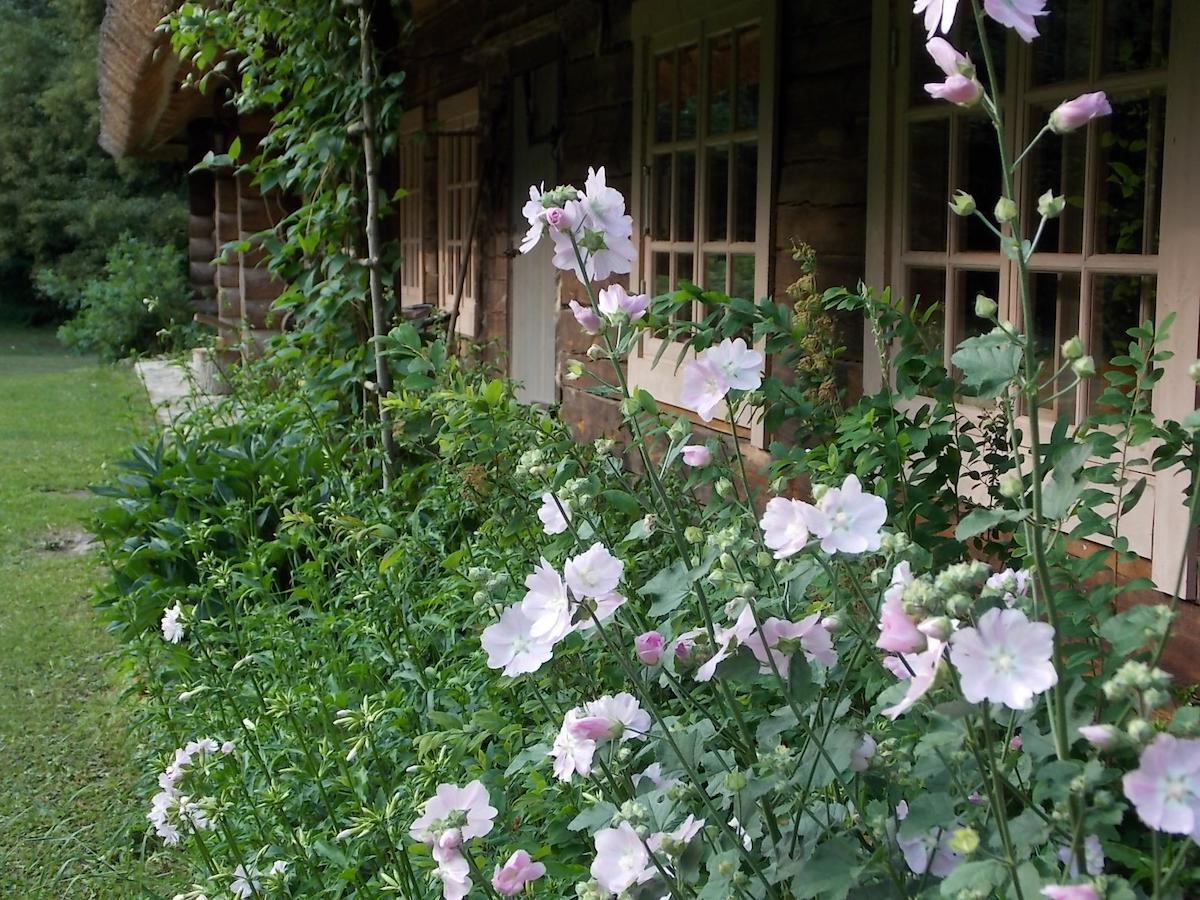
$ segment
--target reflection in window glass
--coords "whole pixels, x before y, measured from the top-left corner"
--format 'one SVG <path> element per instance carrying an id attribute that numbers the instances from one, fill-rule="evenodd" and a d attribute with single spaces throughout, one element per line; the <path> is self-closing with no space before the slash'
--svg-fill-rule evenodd
<path id="1" fill-rule="evenodd" d="M 939 268 L 935 269 L 913 268 L 907 272 L 907 298 L 910 310 L 918 320 L 923 322 L 922 333 L 928 350 L 938 356 L 942 356 L 945 339 L 945 317 L 944 313 L 945 279 L 944 269 Z"/>
<path id="2" fill-rule="evenodd" d="M 1091 42 L 1094 12 L 1097 0 L 1059 0 L 1051 14 L 1038 19 L 1038 26 L 1041 36 L 1037 43 L 1037 52 L 1032 54 L 1032 81 L 1035 86 L 1087 78 L 1090 70 Z"/>
<path id="3" fill-rule="evenodd" d="M 732 124 L 732 98 L 731 94 L 732 68 L 732 35 L 728 33 L 713 38 L 709 45 L 709 112 L 708 133 L 713 134 L 724 134 L 729 132 Z"/>
<path id="4" fill-rule="evenodd" d="M 909 44 L 911 56 L 909 86 L 909 104 L 913 106 L 936 103 L 924 89 L 924 84 L 943 81 L 946 76 L 934 62 L 924 48 L 926 41 L 926 32 L 920 16 L 909 17 L 911 24 L 911 31 Z"/>
<path id="5" fill-rule="evenodd" d="M 671 291 L 670 268 L 670 254 L 663 252 L 655 252 L 653 256 L 651 281 L 654 295 L 659 296 Z"/>
<path id="6" fill-rule="evenodd" d="M 658 240 L 669 240 L 671 236 L 671 215 L 672 195 L 671 158 L 670 154 L 661 154 L 654 157 L 652 190 L 654 199 L 651 229 L 651 238 Z"/>
<path id="7" fill-rule="evenodd" d="M 695 278 L 693 270 L 693 255 L 689 253 L 675 254 L 675 286 L 679 287 L 684 282 L 694 282 Z M 684 304 L 679 307 L 674 316 L 675 321 L 693 321 L 693 310 L 691 304 Z"/>
<path id="8" fill-rule="evenodd" d="M 737 88 L 736 103 L 736 126 L 738 130 L 754 129 L 758 127 L 759 88 L 760 76 L 760 44 L 759 31 L 756 27 L 741 32 L 738 36 Z"/>
<path id="9" fill-rule="evenodd" d="M 1027 222 L 1038 222 L 1036 210 L 1038 196 L 1048 189 L 1066 198 L 1066 207 L 1061 217 L 1047 221 L 1038 248 L 1038 252 L 1065 253 L 1080 253 L 1082 248 L 1084 193 L 1088 136 L 1086 128 L 1063 135 L 1048 133 L 1042 137 L 1026 159 L 1027 174 L 1031 188 L 1028 192 Z M 1052 108 L 1036 106 L 1031 112 L 1031 133 L 1035 133 L 1047 120 Z"/>
<path id="10" fill-rule="evenodd" d="M 977 198 L 1000 197 L 1000 159 L 993 127 L 984 117 L 959 117 L 960 138 L 959 161 L 960 170 L 958 183 L 961 188 Z M 995 252 L 997 245 L 995 235 L 976 216 L 955 218 L 959 228 L 960 250 Z M 945 218 L 947 197 L 943 197 L 940 204 L 941 216 Z"/>
<path id="11" fill-rule="evenodd" d="M 747 254 L 734 254 L 732 258 L 732 282 L 730 292 L 731 296 L 755 301 L 754 291 L 755 277 L 755 259 L 753 255 Z"/>
<path id="12" fill-rule="evenodd" d="M 736 144 L 735 210 L 734 241 L 754 242 L 756 233 L 757 203 L 757 145 L 752 143 Z"/>
<path id="13" fill-rule="evenodd" d="M 910 123 L 909 130 L 908 203 L 908 234 L 909 250 L 941 251 L 946 249 L 946 225 L 947 221 L 949 144 L 947 120 Z"/>
<path id="14" fill-rule="evenodd" d="M 659 142 L 669 142 L 672 138 L 674 79 L 674 53 L 659 54 L 655 59 L 655 139 Z"/>
<path id="15" fill-rule="evenodd" d="M 1034 348 L 1036 357 L 1042 365 L 1041 376 L 1043 382 L 1063 365 L 1060 351 L 1063 343 L 1078 334 L 1079 322 L 1080 278 L 1078 272 L 1062 273 L 1036 273 L 1031 278 L 1032 301 L 1034 316 Z M 1039 395 L 1039 406 L 1073 420 L 1076 406 L 1075 391 L 1068 391 L 1051 402 L 1050 398 L 1074 381 L 1074 376 L 1068 368 L 1056 381 L 1042 389 Z"/>
<path id="16" fill-rule="evenodd" d="M 725 293 L 728 289 L 726 280 L 727 266 L 727 256 L 723 253 L 707 253 L 704 258 L 704 278 L 703 289 Z"/>
<path id="17" fill-rule="evenodd" d="M 696 157 L 693 151 L 676 153 L 677 173 L 677 199 L 676 210 L 677 216 L 675 240 L 693 241 L 695 227 Z"/>
<path id="18" fill-rule="evenodd" d="M 711 240 L 726 240 L 728 232 L 729 147 L 710 147 L 707 152 L 707 221 L 708 225 L 706 239 Z"/>
<path id="19" fill-rule="evenodd" d="M 1108 383 L 1102 378 L 1105 372 L 1121 370 L 1133 374 L 1127 367 L 1114 366 L 1111 361 L 1127 354 L 1130 340 L 1127 330 L 1155 317 L 1156 277 L 1149 276 L 1105 275 L 1094 277 L 1092 292 L 1092 327 L 1087 349 L 1095 357 L 1098 375 L 1090 385 L 1092 411 L 1104 412 L 1095 401 Z"/>
<path id="20" fill-rule="evenodd" d="M 1104 74 L 1166 67 L 1168 55 L 1168 34 L 1171 15 L 1171 1 L 1166 0 L 1105 0 L 1101 69 Z"/>
<path id="21" fill-rule="evenodd" d="M 955 275 L 956 313 L 956 326 L 955 345 L 969 337 L 976 336 L 991 330 L 992 326 L 990 322 L 975 315 L 975 300 L 978 295 L 982 294 L 994 300 L 999 296 L 999 273 L 994 271 L 959 270 Z"/>
<path id="22" fill-rule="evenodd" d="M 695 137 L 697 132 L 697 113 L 699 86 L 699 51 L 696 45 L 679 50 L 679 98 L 677 132 L 677 139 L 683 140 Z"/>
<path id="23" fill-rule="evenodd" d="M 1100 120 L 1099 153 L 1097 168 L 1100 187 L 1097 208 L 1096 253 L 1154 254 L 1158 249 L 1159 215 L 1161 207 L 1161 177 L 1166 99 L 1159 93 L 1113 101 L 1114 115 Z"/>

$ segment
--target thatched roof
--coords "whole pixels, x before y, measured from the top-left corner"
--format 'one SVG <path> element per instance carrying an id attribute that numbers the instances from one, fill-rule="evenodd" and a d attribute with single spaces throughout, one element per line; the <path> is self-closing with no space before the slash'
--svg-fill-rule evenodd
<path id="1" fill-rule="evenodd" d="M 181 0 L 109 0 L 100 33 L 99 58 L 99 91 L 101 107 L 100 145 L 114 157 L 154 153 L 183 132 L 187 122 L 208 108 L 208 101 L 194 89 L 181 87 L 181 65 L 169 47 L 167 36 L 156 30 L 162 19 L 180 5 Z"/>

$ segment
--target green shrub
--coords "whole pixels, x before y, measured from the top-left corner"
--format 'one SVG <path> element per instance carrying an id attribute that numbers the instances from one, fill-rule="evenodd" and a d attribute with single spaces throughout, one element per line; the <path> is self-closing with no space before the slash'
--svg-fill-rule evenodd
<path id="1" fill-rule="evenodd" d="M 85 282 L 76 296 L 74 282 L 51 271 L 39 273 L 38 289 L 78 313 L 59 329 L 59 336 L 66 345 L 82 353 L 94 353 L 107 360 L 115 360 L 137 353 L 171 351 L 194 345 L 200 333 L 193 321 L 183 253 L 175 246 L 155 246 L 134 237 L 124 236 L 110 251 L 102 275 Z"/>

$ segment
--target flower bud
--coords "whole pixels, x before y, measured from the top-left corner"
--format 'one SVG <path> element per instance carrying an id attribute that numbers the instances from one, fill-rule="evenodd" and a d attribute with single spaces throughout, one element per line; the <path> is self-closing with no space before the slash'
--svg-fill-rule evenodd
<path id="1" fill-rule="evenodd" d="M 952 851 L 960 855 L 970 855 L 978 849 L 980 842 L 979 834 L 973 828 L 959 828 L 952 835 L 949 842 L 949 846 Z"/>
<path id="2" fill-rule="evenodd" d="M 975 199 L 971 194 L 961 190 L 957 190 L 949 205 L 954 214 L 963 217 L 971 216 L 976 211 L 977 207 Z"/>
<path id="3" fill-rule="evenodd" d="M 593 344 L 588 350 L 586 354 L 593 361 L 605 358 L 606 352 L 603 347 L 598 344 Z"/>
<path id="4" fill-rule="evenodd" d="M 949 618 L 945 616 L 937 616 L 925 620 L 917 625 L 917 629 L 927 637 L 942 641 L 948 640 L 952 632 L 952 624 Z"/>
<path id="5" fill-rule="evenodd" d="M 1075 375 L 1081 379 L 1087 379 L 1093 377 L 1096 373 L 1095 363 L 1091 356 L 1085 356 L 1073 362 L 1071 368 Z"/>
<path id="6" fill-rule="evenodd" d="M 993 319 L 998 311 L 998 306 L 996 301 L 982 294 L 978 294 L 975 300 L 975 315 L 981 318 L 988 319 Z"/>
<path id="7" fill-rule="evenodd" d="M 716 483 L 715 488 L 718 495 L 723 498 L 726 498 L 732 494 L 733 490 L 733 484 L 727 478 L 721 478 Z"/>
<path id="8" fill-rule="evenodd" d="M 574 381 L 581 377 L 585 371 L 582 363 L 577 360 L 573 359 L 568 362 L 566 367 L 567 371 L 565 377 L 567 380 Z"/>
<path id="9" fill-rule="evenodd" d="M 1084 353 L 1084 349 L 1081 340 L 1077 335 L 1062 344 L 1061 349 L 1061 353 L 1063 358 L 1068 361 L 1074 361 L 1083 357 Z"/>
<path id="10" fill-rule="evenodd" d="M 737 590 L 738 596 L 744 599 L 753 599 L 757 594 L 757 588 L 753 583 L 746 581 L 738 585 Z"/>
<path id="11" fill-rule="evenodd" d="M 820 625 L 827 633 L 834 634 L 840 630 L 842 624 L 840 618 L 835 615 L 827 616 L 820 620 Z"/>
<path id="12" fill-rule="evenodd" d="M 1040 215 L 1047 219 L 1054 219 L 1061 215 L 1065 208 L 1066 203 L 1064 195 L 1055 196 L 1052 190 L 1047 190 L 1044 194 L 1039 197 L 1037 209 Z"/>
<path id="13" fill-rule="evenodd" d="M 658 631 L 648 631 L 635 638 L 635 654 L 640 662 L 646 666 L 657 666 L 661 660 L 665 646 L 665 638 Z"/>
<path id="14" fill-rule="evenodd" d="M 1117 728 L 1110 724 L 1100 724 L 1098 725 L 1083 726 L 1079 728 L 1080 735 L 1098 750 L 1103 751 L 1109 749 L 1118 741 L 1120 734 Z"/>
<path id="15" fill-rule="evenodd" d="M 814 502 L 819 502 L 825 494 L 829 488 L 828 485 L 821 484 L 817 484 L 812 486 L 811 490 L 812 496 Z"/>
<path id="16" fill-rule="evenodd" d="M 1016 219 L 1018 212 L 1016 204 L 1010 199 L 1006 197 L 1002 197 L 997 201 L 994 211 L 994 215 L 997 221 L 1002 225 L 1007 224 Z"/>
<path id="17" fill-rule="evenodd" d="M 701 529 L 696 526 L 688 526 L 685 530 L 684 537 L 687 542 L 693 544 L 700 544 L 704 542 L 705 538 Z"/>
<path id="18" fill-rule="evenodd" d="M 1134 718 L 1128 724 L 1126 728 L 1126 732 L 1131 739 L 1137 743 L 1142 743 L 1148 740 L 1153 733 L 1153 728 L 1145 719 L 1139 718 Z"/>
<path id="19" fill-rule="evenodd" d="M 999 484 L 999 490 L 1002 496 L 1008 499 L 1016 499 L 1022 496 L 1024 492 L 1024 486 L 1021 478 L 1016 472 L 1007 472 L 1000 477 Z"/>
<path id="20" fill-rule="evenodd" d="M 1200 360 L 1197 360 L 1190 365 L 1188 371 L 1189 377 L 1196 383 L 1200 384 Z"/>
<path id="21" fill-rule="evenodd" d="M 735 873 L 736 869 L 735 865 L 732 861 L 725 859 L 718 864 L 718 874 L 725 878 L 729 878 Z"/>
<path id="22" fill-rule="evenodd" d="M 634 417 L 640 409 L 640 405 L 637 400 L 631 397 L 626 397 L 621 403 L 621 412 L 627 417 Z"/>
<path id="23" fill-rule="evenodd" d="M 738 792 L 746 788 L 748 781 L 744 773 L 737 771 L 727 773 L 725 780 L 725 784 L 728 789 L 733 792 Z"/>
<path id="24" fill-rule="evenodd" d="M 760 568 L 768 568 L 773 564 L 774 560 L 773 556 L 769 553 L 765 551 L 760 551 L 756 554 L 755 561 Z"/>

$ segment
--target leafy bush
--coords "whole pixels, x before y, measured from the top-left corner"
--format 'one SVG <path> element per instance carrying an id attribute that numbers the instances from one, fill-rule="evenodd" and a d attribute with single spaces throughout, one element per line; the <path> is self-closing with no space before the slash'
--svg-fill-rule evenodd
<path id="1" fill-rule="evenodd" d="M 174 246 L 154 246 L 134 237 L 125 236 L 110 250 L 103 274 L 84 283 L 76 295 L 76 283 L 48 270 L 39 275 L 39 290 L 77 312 L 75 317 L 59 328 L 59 336 L 67 346 L 84 353 L 94 353 L 107 360 L 116 360 L 134 353 L 171 351 L 193 346 L 201 333 L 192 320 L 191 292 L 187 282 L 183 253 Z"/>

